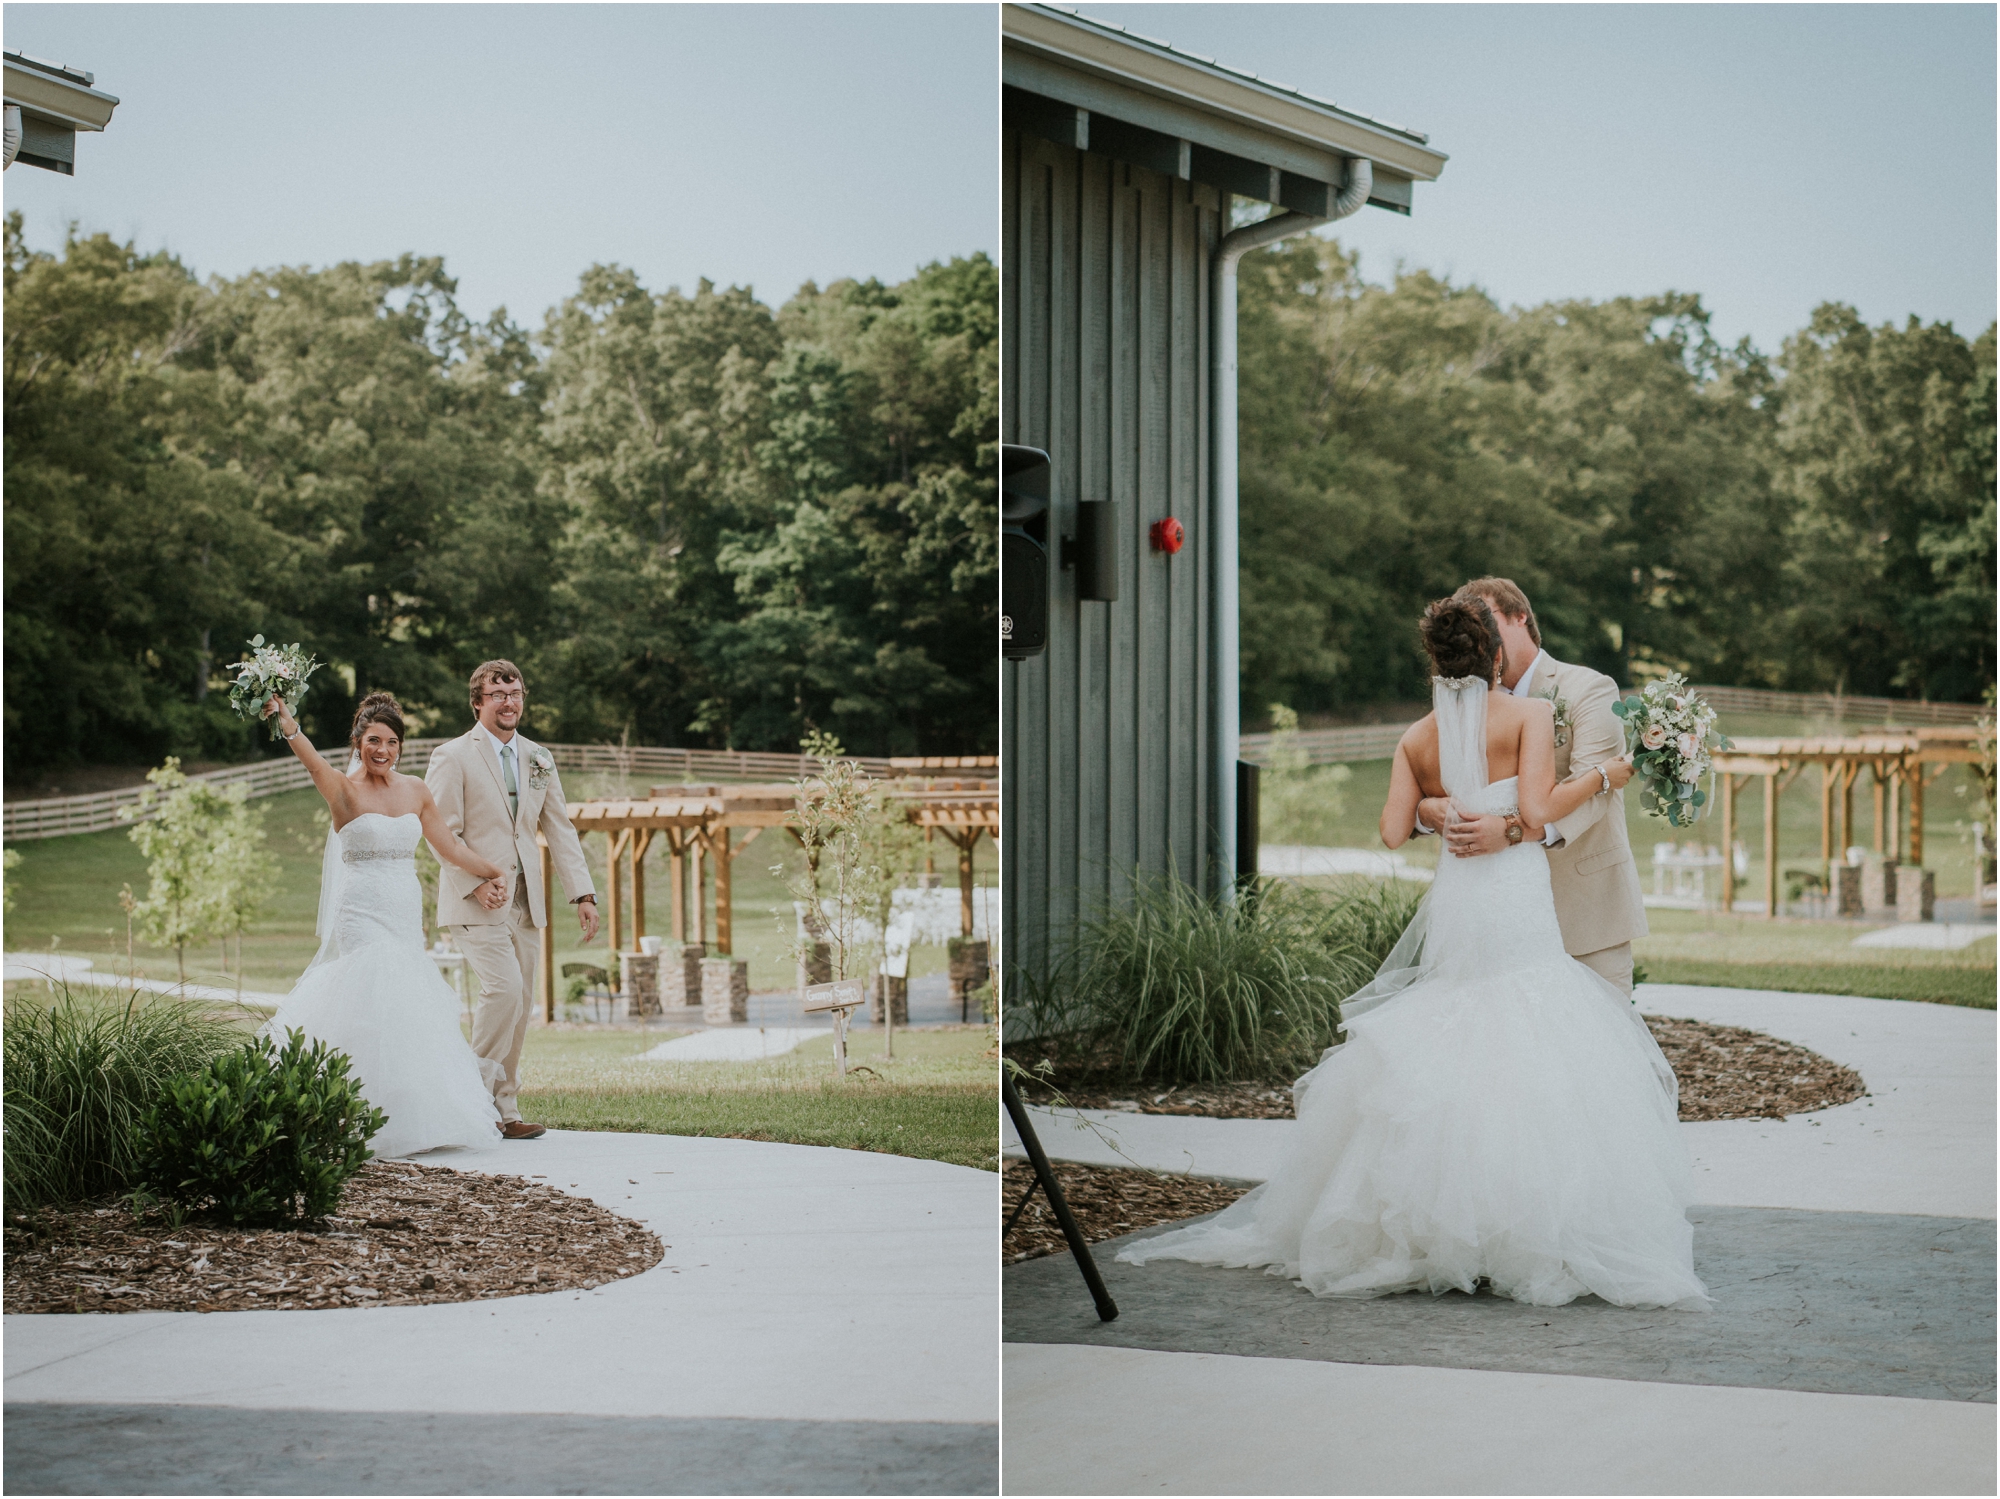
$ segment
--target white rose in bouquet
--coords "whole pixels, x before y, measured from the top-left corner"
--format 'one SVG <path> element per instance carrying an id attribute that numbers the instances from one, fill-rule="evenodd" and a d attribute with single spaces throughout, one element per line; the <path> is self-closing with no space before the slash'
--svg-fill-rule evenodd
<path id="1" fill-rule="evenodd" d="M 1641 735 L 1641 741 L 1646 749 L 1658 749 L 1666 743 L 1668 735 L 1667 729 L 1662 724 L 1654 723 L 1646 726 Z"/>

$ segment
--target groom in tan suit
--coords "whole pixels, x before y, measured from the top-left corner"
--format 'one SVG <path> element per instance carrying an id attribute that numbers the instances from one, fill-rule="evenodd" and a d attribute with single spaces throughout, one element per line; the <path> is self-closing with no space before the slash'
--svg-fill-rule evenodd
<path id="1" fill-rule="evenodd" d="M 451 928 L 456 944 L 479 979 L 481 995 L 471 1044 L 492 1084 L 506 1139 L 532 1139 L 546 1132 L 544 1126 L 522 1120 L 517 1104 L 519 1063 L 531 1010 L 541 928 L 549 924 L 548 897 L 543 887 L 537 829 L 546 838 L 556 872 L 588 944 L 599 928 L 594 888 L 550 752 L 516 732 L 526 702 L 524 682 L 514 663 L 499 659 L 479 665 L 470 678 L 470 700 L 478 721 L 468 733 L 435 749 L 424 777 L 446 822 L 483 858 L 509 872 L 505 879 L 481 882 L 446 864 L 440 870 L 437 922 Z"/>
<path id="2" fill-rule="evenodd" d="M 1544 842 L 1548 850 L 1554 903 L 1567 952 L 1629 993 L 1633 987 L 1632 939 L 1648 934 L 1639 875 L 1627 834 L 1622 791 L 1605 788 L 1566 818 L 1544 828 L 1497 816 L 1459 818 L 1446 798 L 1424 799 L 1418 809 L 1418 832 L 1443 832 L 1449 853 L 1462 858 L 1495 852 L 1524 837 Z M 1559 781 L 1625 754 L 1621 724 L 1612 708 L 1620 696 L 1613 679 L 1585 667 L 1561 662 L 1542 649 L 1540 632 L 1527 597 L 1510 579 L 1482 578 L 1462 586 L 1455 598 L 1480 597 L 1492 608 L 1503 641 L 1502 689 L 1518 695 L 1553 698 L 1557 703 L 1556 774 Z"/>

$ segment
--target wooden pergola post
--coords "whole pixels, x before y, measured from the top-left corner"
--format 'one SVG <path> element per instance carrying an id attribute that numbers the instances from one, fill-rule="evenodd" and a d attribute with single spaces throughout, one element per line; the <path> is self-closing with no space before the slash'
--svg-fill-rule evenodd
<path id="1" fill-rule="evenodd" d="M 1723 846 L 1723 866 L 1721 908 L 1725 913 L 1733 912 L 1735 895 L 1734 847 L 1736 830 L 1736 795 L 1741 778 L 1730 771 L 1720 771 L 1716 778 L 1721 800 L 1721 835 Z"/>
<path id="2" fill-rule="evenodd" d="M 1833 861 L 1833 817 L 1835 793 L 1839 767 L 1834 763 L 1822 763 L 1820 767 L 1819 819 L 1820 823 L 1820 859 L 1822 876 L 1828 880 L 1831 890 L 1831 869 Z"/>
<path id="3" fill-rule="evenodd" d="M 693 902 L 693 926 L 694 939 L 712 952 L 706 885 L 706 865 L 704 840 L 697 838 L 691 851 L 692 868 L 691 891 Z"/>
<path id="4" fill-rule="evenodd" d="M 621 857 L 629 845 L 632 836 L 630 830 L 608 833 L 607 881 L 608 987 L 613 993 L 619 992 L 623 984 L 616 956 L 623 950 Z"/>
<path id="5" fill-rule="evenodd" d="M 539 934 L 539 976 L 544 1022 L 553 1025 L 555 1018 L 554 912 L 549 908 L 545 913 L 548 917 Z M 552 854 L 546 839 L 538 835 L 542 885 L 546 905 L 552 901 L 553 879 Z"/>
<path id="6" fill-rule="evenodd" d="M 1843 759 L 1838 762 L 1840 773 L 1840 832 L 1839 854 L 1844 861 L 1847 848 L 1855 845 L 1853 794 L 1854 784 L 1863 767 L 1859 760 Z"/>
<path id="7" fill-rule="evenodd" d="M 1876 760 L 1872 766 L 1873 777 L 1872 788 L 1873 832 L 1872 843 L 1874 851 L 1879 855 L 1886 855 L 1885 840 L 1886 836 L 1885 775 L 1883 762 Z"/>
<path id="8" fill-rule="evenodd" d="M 1778 773 L 1774 770 L 1764 776 L 1763 833 L 1764 853 L 1766 865 L 1765 877 L 1766 911 L 1767 919 L 1775 920 L 1779 914 L 1778 831 L 1778 803 L 1780 790 Z"/>
<path id="9" fill-rule="evenodd" d="M 1903 763 L 1899 761 L 1893 763 L 1888 775 L 1886 790 L 1888 804 L 1887 825 L 1888 846 L 1886 856 L 1890 862 L 1901 863 L 1903 851 L 1902 822 L 1902 791 L 1904 775 Z"/>
<path id="10" fill-rule="evenodd" d="M 630 875 L 632 910 L 632 933 L 634 950 L 639 950 L 646 935 L 644 858 L 654 837 L 653 830 L 639 830 L 633 835 L 630 853 Z"/>
<path id="11" fill-rule="evenodd" d="M 732 830 L 726 826 L 719 829 L 714 853 L 715 871 L 715 922 L 718 948 L 721 954 L 733 956 L 732 869 Z"/>
<path id="12" fill-rule="evenodd" d="M 677 839 L 670 830 L 668 837 L 668 864 L 670 875 L 672 910 L 671 930 L 674 940 L 679 944 L 687 941 L 687 909 L 686 846 L 685 841 Z"/>

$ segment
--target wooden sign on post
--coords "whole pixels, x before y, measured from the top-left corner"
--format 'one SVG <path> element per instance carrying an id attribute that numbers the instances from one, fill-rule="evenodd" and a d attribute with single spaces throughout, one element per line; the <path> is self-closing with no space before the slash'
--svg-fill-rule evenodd
<path id="1" fill-rule="evenodd" d="M 835 1050 L 837 1069 L 842 1078 L 846 1073 L 846 1031 L 849 1012 L 865 1003 L 865 989 L 861 980 L 846 979 L 806 986 L 802 1008 L 807 1012 L 831 1011 L 834 1016 Z"/>

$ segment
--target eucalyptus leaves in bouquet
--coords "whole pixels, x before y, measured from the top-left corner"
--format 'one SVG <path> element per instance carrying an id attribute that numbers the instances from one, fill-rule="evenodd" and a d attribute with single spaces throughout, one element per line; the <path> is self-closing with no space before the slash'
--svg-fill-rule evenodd
<path id="1" fill-rule="evenodd" d="M 274 696 L 281 700 L 287 713 L 296 721 L 299 704 L 308 691 L 307 678 L 321 665 L 297 643 L 286 646 L 267 644 L 260 633 L 249 640 L 249 657 L 225 669 L 237 674 L 229 692 L 229 703 L 241 718 L 257 719 Z M 269 729 L 273 739 L 281 737 L 277 715 L 272 716 Z"/>
<path id="2" fill-rule="evenodd" d="M 1613 705 L 1613 711 L 1625 722 L 1643 811 L 1679 827 L 1690 827 L 1702 816 L 1709 799 L 1699 783 L 1711 772 L 1713 752 L 1730 748 L 1730 740 L 1716 728 L 1716 711 L 1694 692 L 1680 674 L 1672 673 Z"/>

